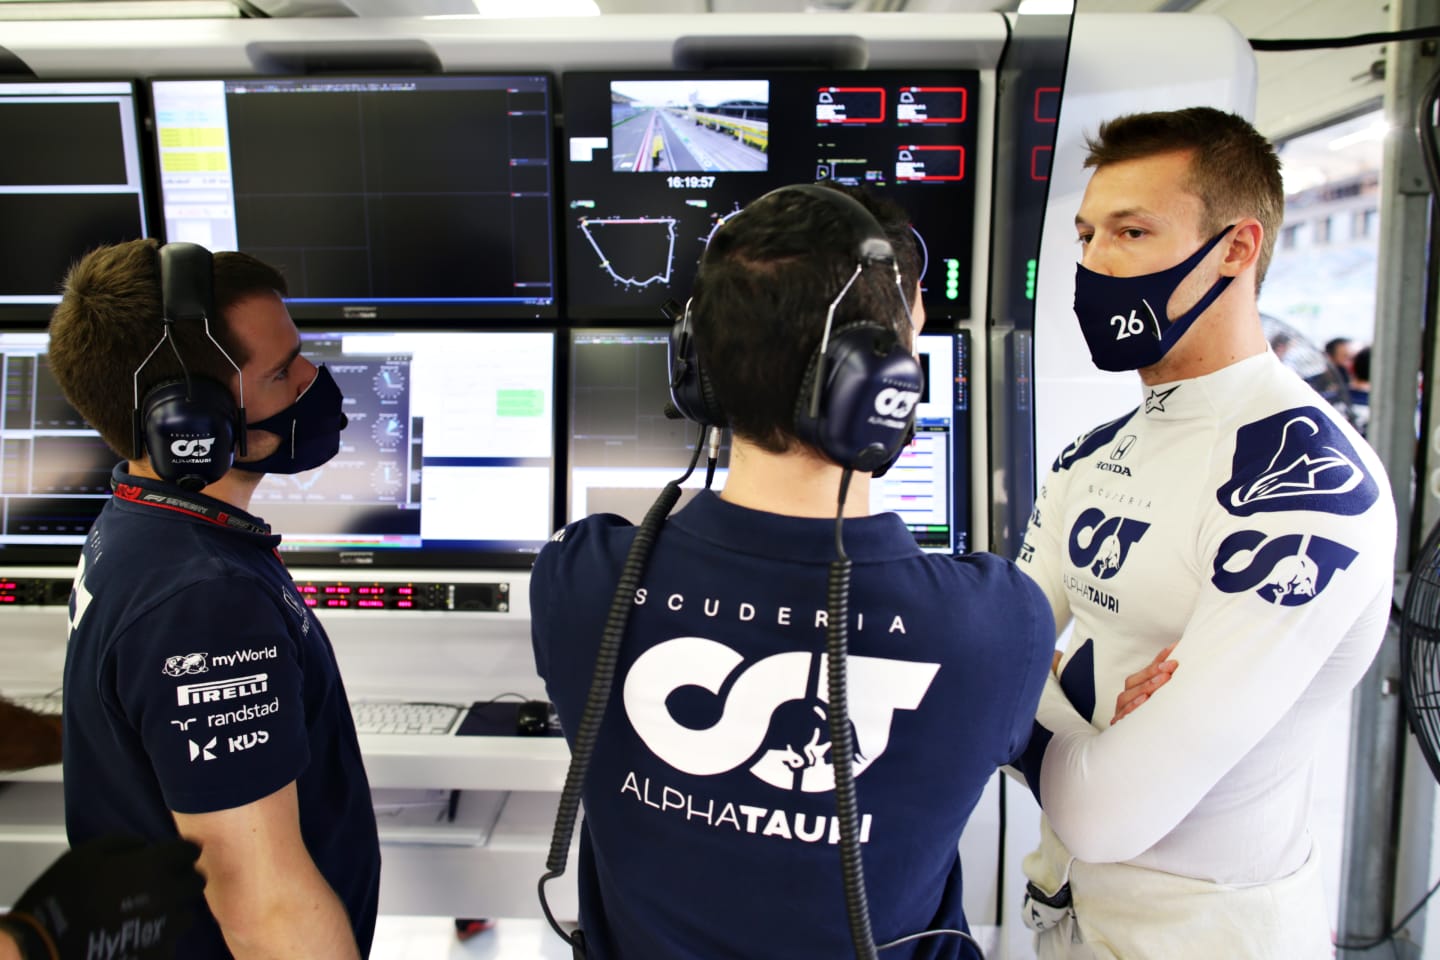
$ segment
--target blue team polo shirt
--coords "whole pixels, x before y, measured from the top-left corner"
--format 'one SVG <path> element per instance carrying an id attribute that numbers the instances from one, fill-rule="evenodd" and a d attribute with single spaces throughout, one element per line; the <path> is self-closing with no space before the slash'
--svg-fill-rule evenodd
<path id="1" fill-rule="evenodd" d="M 579 877 L 581 920 L 592 960 L 827 960 L 852 955 L 841 884 L 826 708 L 825 621 L 827 566 L 834 556 L 834 521 L 777 516 L 739 507 L 702 492 L 662 527 L 635 600 L 585 789 Z M 863 856 L 874 933 L 879 943 L 937 926 L 965 929 L 958 841 L 976 801 L 997 767 L 1014 760 L 1026 744 L 1054 645 L 1051 608 L 1038 588 L 1010 562 L 984 553 L 959 559 L 924 554 L 894 513 L 845 521 L 843 543 L 854 564 L 850 595 L 849 696 Z M 610 599 L 636 528 L 617 516 L 590 517 L 565 528 L 540 552 L 531 580 L 533 642 L 538 667 L 568 733 L 579 724 Z M 966 959 L 975 956 L 958 937 L 937 937 L 895 947 L 885 957 Z"/>
<path id="2" fill-rule="evenodd" d="M 362 956 L 369 952 L 377 912 L 380 856 L 372 803 L 351 714 L 330 641 L 298 593 L 276 550 L 280 540 L 260 520 L 213 499 L 125 473 L 122 463 L 113 474 L 116 491 L 88 533 L 70 602 L 70 636 L 64 676 L 64 784 L 68 835 L 72 844 L 115 833 L 157 840 L 177 836 L 170 812 L 203 813 L 243 806 L 296 782 L 302 839 L 317 867 L 347 909 Z M 175 956 L 195 960 L 230 957 L 214 919 L 207 912 L 178 944 Z"/>

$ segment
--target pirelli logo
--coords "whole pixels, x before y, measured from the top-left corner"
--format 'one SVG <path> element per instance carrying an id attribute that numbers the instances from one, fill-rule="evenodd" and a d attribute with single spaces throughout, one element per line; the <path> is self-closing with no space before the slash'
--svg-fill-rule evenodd
<path id="1" fill-rule="evenodd" d="M 183 706 L 211 703 L 249 697 L 268 691 L 268 674 L 262 673 L 238 678 L 183 685 L 176 687 L 178 705 Z"/>

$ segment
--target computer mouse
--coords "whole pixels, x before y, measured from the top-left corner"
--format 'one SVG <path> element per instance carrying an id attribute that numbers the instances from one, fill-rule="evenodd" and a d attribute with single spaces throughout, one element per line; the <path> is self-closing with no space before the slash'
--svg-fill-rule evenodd
<path id="1" fill-rule="evenodd" d="M 547 701 L 531 700 L 520 704 L 517 713 L 517 735 L 538 736 L 549 734 L 552 726 L 554 715 L 554 706 Z"/>

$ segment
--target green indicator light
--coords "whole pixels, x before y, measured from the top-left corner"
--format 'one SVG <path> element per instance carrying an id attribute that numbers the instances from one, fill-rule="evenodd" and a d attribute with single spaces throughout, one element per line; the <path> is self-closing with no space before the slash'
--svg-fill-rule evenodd
<path id="1" fill-rule="evenodd" d="M 1035 296 L 1037 269 L 1037 260 L 1033 258 L 1027 261 L 1026 270 L 1025 295 L 1027 300 L 1034 300 Z"/>
<path id="2" fill-rule="evenodd" d="M 946 288 L 946 295 L 947 299 L 952 300 L 958 299 L 958 291 L 956 287 L 951 286 Z"/>
<path id="3" fill-rule="evenodd" d="M 945 259 L 947 275 L 952 277 L 958 275 L 959 269 L 959 265 L 958 260 L 951 258 Z"/>

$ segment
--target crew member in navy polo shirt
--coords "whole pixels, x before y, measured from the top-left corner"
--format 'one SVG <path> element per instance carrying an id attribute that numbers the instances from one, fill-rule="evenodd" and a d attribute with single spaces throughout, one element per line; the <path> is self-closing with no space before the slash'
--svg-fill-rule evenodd
<path id="1" fill-rule="evenodd" d="M 794 419 L 803 373 L 822 336 L 828 309 L 852 273 L 855 283 L 835 307 L 835 328 L 875 319 L 912 344 L 912 317 L 889 266 L 857 267 L 855 228 L 834 204 L 807 191 L 769 194 L 720 227 L 702 264 L 690 308 L 699 355 L 734 434 L 725 490 L 701 493 L 662 526 L 640 582 L 585 787 L 579 875 L 580 917 L 590 960 L 832 959 L 853 954 L 842 889 L 825 678 L 826 570 L 834 557 L 841 468 L 796 436 Z M 923 553 L 896 514 L 870 512 L 870 473 L 855 472 L 846 501 L 842 541 L 854 565 L 849 600 L 849 700 L 865 879 L 876 942 L 939 927 L 966 930 L 957 842 L 986 781 L 1025 747 L 1053 648 L 1053 621 L 1042 593 L 1008 561 L 983 553 L 959 559 Z M 598 514 L 565 527 L 539 554 L 530 584 L 536 664 L 568 736 L 573 737 L 588 691 L 604 622 L 635 528 L 618 516 Z M 968 958 L 976 955 L 961 937 L 944 935 L 898 944 L 885 957 Z M 908 227 L 881 216 L 910 298 L 919 307 L 915 257 Z"/>
<path id="2" fill-rule="evenodd" d="M 327 635 L 303 602 L 276 551 L 281 539 L 247 509 L 265 472 L 295 473 L 333 457 L 343 425 L 340 393 L 329 374 L 300 355 L 300 338 L 284 304 L 285 281 L 274 268 L 240 253 L 202 254 L 214 288 L 206 319 L 177 320 L 166 343 L 156 243 L 144 240 L 97 249 L 73 266 L 51 322 L 49 364 L 66 397 L 122 459 L 111 480 L 115 492 L 88 534 L 73 589 L 64 680 L 64 779 L 68 835 L 72 845 L 113 833 L 157 841 L 179 835 L 198 843 L 208 911 L 180 942 L 175 955 L 190 960 L 229 957 L 351 958 L 368 954 L 376 918 L 380 856 L 368 785 L 343 685 Z M 137 453 L 133 416 L 168 381 L 178 381 L 180 396 L 200 403 L 206 381 L 237 405 L 245 427 L 245 454 L 199 491 L 159 479 L 159 458 L 178 455 L 181 466 L 211 449 L 208 437 L 167 441 L 159 454 L 150 433 Z"/>

